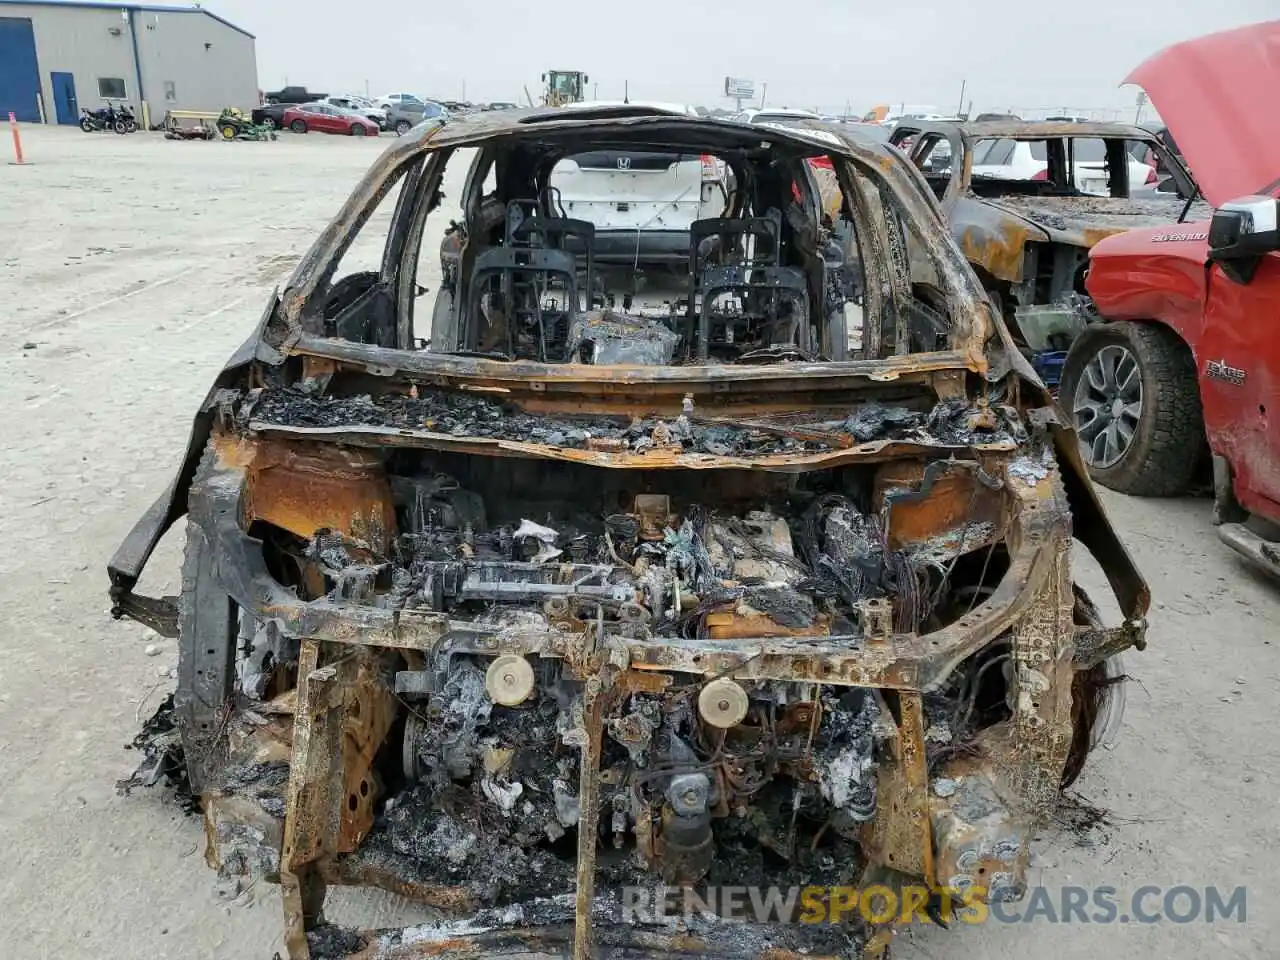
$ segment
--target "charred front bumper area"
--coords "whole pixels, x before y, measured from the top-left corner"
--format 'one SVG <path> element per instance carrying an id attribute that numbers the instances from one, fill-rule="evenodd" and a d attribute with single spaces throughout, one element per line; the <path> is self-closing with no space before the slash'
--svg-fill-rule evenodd
<path id="1" fill-rule="evenodd" d="M 233 888 L 264 877 L 283 885 L 290 956 L 576 955 L 685 954 L 719 956 L 874 954 L 884 943 L 869 926 L 619 926 L 617 889 L 658 884 L 850 887 L 873 882 L 928 882 L 946 896 L 1018 897 L 1024 883 L 1029 831 L 1084 759 L 1096 719 L 1072 696 L 1107 656 L 1141 638 L 1140 624 L 1106 631 L 1069 581 L 1070 512 L 1049 440 L 1027 429 L 1015 408 L 951 402 L 926 411 L 866 405 L 842 420 L 767 425 L 679 420 L 618 426 L 510 415 L 488 447 L 471 408 L 464 423 L 417 391 L 393 401 L 328 401 L 280 391 L 230 398 L 190 492 L 179 684 L 172 711 L 182 753 L 152 753 L 151 777 L 180 762 L 206 816 L 210 862 Z M 326 884 L 377 885 L 458 913 L 466 921 L 395 933 L 354 933 L 322 924 Z"/>

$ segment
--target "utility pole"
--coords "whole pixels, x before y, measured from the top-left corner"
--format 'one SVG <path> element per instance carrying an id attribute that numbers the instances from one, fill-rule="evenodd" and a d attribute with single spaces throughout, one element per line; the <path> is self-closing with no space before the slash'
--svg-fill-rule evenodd
<path id="1" fill-rule="evenodd" d="M 592 100 L 598 100 L 598 82 L 593 82 L 593 93 Z"/>
<path id="2" fill-rule="evenodd" d="M 767 81 L 762 84 L 760 103 L 759 109 L 763 110 L 765 107 L 767 96 Z"/>
<path id="3" fill-rule="evenodd" d="M 957 108 L 956 115 L 960 117 L 963 113 L 967 83 L 967 79 L 962 79 L 962 85 L 960 93 L 959 103 Z"/>

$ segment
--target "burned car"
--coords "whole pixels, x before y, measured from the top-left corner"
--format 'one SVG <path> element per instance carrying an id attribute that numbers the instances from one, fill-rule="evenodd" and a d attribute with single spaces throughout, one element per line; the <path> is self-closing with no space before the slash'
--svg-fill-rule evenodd
<path id="1" fill-rule="evenodd" d="M 1182 218 L 1197 189 L 1180 163 L 1149 130 L 1115 123 L 993 121 L 968 123 L 899 123 L 889 141 L 903 149 L 923 172 L 943 208 L 950 230 L 1019 344 L 1049 384 L 1056 384 L 1066 350 L 1093 317 L 1083 283 L 1090 249 L 1101 239 L 1128 229 L 1171 224 Z M 1151 163 L 1134 155 L 1139 147 Z"/>
<path id="2" fill-rule="evenodd" d="M 938 897 L 1015 898 L 1024 890 L 1031 830 L 1048 815 L 1114 714 L 1116 656 L 1144 640 L 1148 590 L 1098 502 L 1069 430 L 946 232 L 921 175 L 884 145 L 631 108 L 485 113 L 418 130 L 389 147 L 313 247 L 208 393 L 174 482 L 130 533 L 109 564 L 113 610 L 180 640 L 178 689 L 136 741 L 146 761 L 125 787 L 170 779 L 205 817 L 209 860 L 226 884 L 280 883 L 289 957 L 564 956 L 883 956 L 892 925 L 857 917 L 820 925 L 622 919 L 618 890 L 635 886 L 929 884 Z M 692 224 L 686 294 L 667 304 L 630 303 L 565 243 L 593 226 L 559 216 L 548 179 L 559 158 L 592 150 L 677 151 L 723 162 L 734 185 L 720 216 Z M 415 928 L 363 932 L 324 922 L 327 886 L 381 886 L 458 916 Z M 436 312 L 423 287 L 447 167 L 470 163 L 450 309 Z M 182 596 L 150 599 L 134 590 L 161 535 L 186 514 Z M 1106 572 L 1123 617 L 1109 626 L 1071 575 L 1073 541 L 1092 552 Z M 823 224 L 816 161 L 841 183 L 841 242 Z M 379 269 L 339 275 L 347 253 L 362 237 L 382 252 Z"/>

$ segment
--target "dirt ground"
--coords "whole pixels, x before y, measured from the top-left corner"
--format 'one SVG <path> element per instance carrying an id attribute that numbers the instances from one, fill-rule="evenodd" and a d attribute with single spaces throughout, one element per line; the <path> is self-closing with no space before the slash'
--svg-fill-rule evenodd
<path id="1" fill-rule="evenodd" d="M 282 947 L 276 889 L 256 889 L 232 902 L 217 899 L 199 824 L 153 793 L 120 798 L 112 786 L 133 764 L 124 748 L 140 717 L 171 689 L 176 644 L 109 617 L 104 564 L 127 530 L 172 477 L 192 414 L 217 370 L 250 331 L 268 298 L 385 143 L 314 135 L 264 143 L 167 142 L 155 135 L 116 136 L 27 127 L 24 136 L 30 167 L 0 166 L 0 405 L 7 412 L 0 457 L 0 579 L 4 627 L 0 637 L 0 849 L 7 851 L 0 875 L 0 955 L 15 958 L 269 958 Z M 1277 950 L 1280 754 L 1274 707 L 1280 699 L 1280 587 L 1252 574 L 1213 536 L 1206 500 L 1144 501 L 1107 494 L 1107 504 L 1155 593 L 1148 651 L 1128 654 L 1128 713 L 1115 748 L 1096 752 L 1078 790 L 1109 813 L 1110 822 L 1081 833 L 1050 827 L 1039 840 L 1030 882 L 1047 887 L 1111 885 L 1125 898 L 1143 885 L 1249 888 L 1246 923 L 998 924 L 958 929 L 916 928 L 900 937 L 899 957 L 1064 960 L 1104 957 L 1275 957 Z M 349 893 L 330 896 L 334 919 L 380 926 L 422 914 L 395 898 Z M 177 593 L 181 529 L 167 537 L 142 584 L 151 595 Z M 1099 578 L 1082 562 L 1082 578 L 1100 595 Z"/>

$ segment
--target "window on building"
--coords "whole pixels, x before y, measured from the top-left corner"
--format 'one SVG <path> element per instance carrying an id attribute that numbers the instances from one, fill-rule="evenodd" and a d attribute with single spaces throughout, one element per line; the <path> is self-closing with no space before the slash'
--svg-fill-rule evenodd
<path id="1" fill-rule="evenodd" d="M 99 96 L 103 99 L 114 99 L 121 100 L 126 99 L 127 95 L 125 82 L 123 78 L 98 78 Z"/>
<path id="2" fill-rule="evenodd" d="M 174 81 L 164 81 L 164 94 L 166 102 L 176 102 L 176 85 Z"/>

